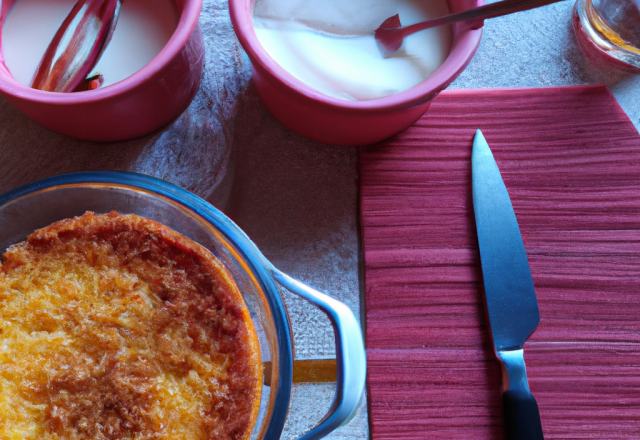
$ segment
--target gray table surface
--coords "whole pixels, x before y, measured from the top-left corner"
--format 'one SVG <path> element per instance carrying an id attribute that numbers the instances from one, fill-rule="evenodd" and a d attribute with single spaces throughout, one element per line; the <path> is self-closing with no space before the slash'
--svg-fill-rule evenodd
<path id="1" fill-rule="evenodd" d="M 133 141 L 109 144 L 84 142 L 53 133 L 28 119 L 0 98 L 0 192 L 43 178 L 62 173 L 89 170 L 129 170 L 149 174 L 179 185 L 216 204 L 244 229 L 269 259 L 280 269 L 346 303 L 359 316 L 362 284 L 360 269 L 357 200 L 357 148 L 327 146 L 303 138 L 285 128 L 272 118 L 259 101 L 252 83 L 248 60 L 237 41 L 231 26 L 226 0 L 205 0 L 200 22 L 207 47 L 205 68 L 199 92 L 187 111 L 170 126 L 160 131 Z M 572 3 L 567 1 L 535 10 L 487 21 L 482 43 L 475 57 L 451 88 L 509 87 L 535 87 L 606 83 L 636 126 L 640 128 L 640 77 L 609 73 L 590 66 L 579 51 L 570 24 Z M 333 332 L 326 318 L 305 302 L 289 294 L 286 299 L 293 323 L 297 356 L 303 358 L 334 357 Z M 313 426 L 328 408 L 334 391 L 332 385 L 299 385 L 294 388 L 293 403 L 283 438 L 291 439 Z M 328 438 L 369 438 L 366 408 L 363 404 L 353 420 Z"/>

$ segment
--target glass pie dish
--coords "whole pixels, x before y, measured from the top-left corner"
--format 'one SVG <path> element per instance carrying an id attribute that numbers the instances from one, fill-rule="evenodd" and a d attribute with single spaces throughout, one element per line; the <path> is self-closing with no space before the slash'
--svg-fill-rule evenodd
<path id="1" fill-rule="evenodd" d="M 292 388 L 294 348 L 291 326 L 280 290 L 280 285 L 313 303 L 327 315 L 334 327 L 336 347 L 337 375 L 336 393 L 329 411 L 319 424 L 300 438 L 308 440 L 321 438 L 350 420 L 358 406 L 364 389 L 366 365 L 363 341 L 360 326 L 350 309 L 345 305 L 307 286 L 276 269 L 261 253 L 243 231 L 221 212 L 204 200 L 181 188 L 149 176 L 122 172 L 89 172 L 61 175 L 29 184 L 0 195 L 0 249 L 4 252 L 9 246 L 22 241 L 34 231 L 62 219 L 79 216 L 88 211 L 103 213 L 114 211 L 125 214 L 135 214 L 157 221 L 204 246 L 223 263 L 234 279 L 243 295 L 258 335 L 263 362 L 271 362 L 271 376 L 263 388 L 259 413 L 251 439 L 277 439 L 281 436 L 289 408 Z"/>

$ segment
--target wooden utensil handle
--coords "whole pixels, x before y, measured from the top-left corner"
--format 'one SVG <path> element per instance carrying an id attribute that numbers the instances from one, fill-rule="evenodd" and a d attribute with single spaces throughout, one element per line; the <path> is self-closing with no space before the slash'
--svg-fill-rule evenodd
<path id="1" fill-rule="evenodd" d="M 295 359 L 293 365 L 293 383 L 324 383 L 337 381 L 337 366 L 336 359 Z M 271 380 L 273 372 L 272 361 L 266 361 L 263 363 L 264 371 L 264 384 L 271 387 Z"/>

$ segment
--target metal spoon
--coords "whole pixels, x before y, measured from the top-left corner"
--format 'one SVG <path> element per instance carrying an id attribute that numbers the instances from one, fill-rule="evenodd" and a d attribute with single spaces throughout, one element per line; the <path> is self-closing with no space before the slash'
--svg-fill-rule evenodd
<path id="1" fill-rule="evenodd" d="M 44 54 L 32 80 L 31 87 L 37 89 L 53 92 L 71 92 L 83 82 L 92 68 L 96 65 L 109 42 L 115 29 L 121 6 L 121 0 L 78 0 L 56 33 Z"/>
<path id="2" fill-rule="evenodd" d="M 558 2 L 563 0 L 506 0 L 455 13 L 436 19 L 411 25 L 406 27 L 401 27 L 399 16 L 397 14 L 385 20 L 375 32 L 375 38 L 384 57 L 391 55 L 397 51 L 401 46 L 405 37 L 421 30 L 445 24 L 462 21 L 466 21 L 471 25 L 471 29 L 477 29 L 482 27 L 485 19 L 501 16 L 525 10 L 533 9 L 539 7 Z"/>

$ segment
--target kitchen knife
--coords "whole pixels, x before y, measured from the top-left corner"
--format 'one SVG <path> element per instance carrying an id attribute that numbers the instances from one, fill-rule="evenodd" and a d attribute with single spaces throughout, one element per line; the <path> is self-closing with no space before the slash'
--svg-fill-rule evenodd
<path id="1" fill-rule="evenodd" d="M 523 354 L 523 345 L 540 321 L 538 306 L 531 274 L 518 223 L 507 191 L 492 153 L 482 133 L 478 129 L 474 139 L 472 154 L 472 179 L 473 201 L 485 291 L 486 307 L 495 353 L 502 366 L 502 396 L 507 440 L 541 440 L 543 436 L 538 407 L 535 399 L 529 389 Z"/>

